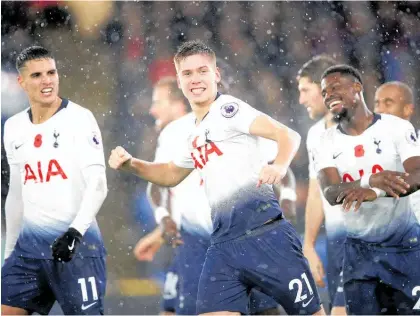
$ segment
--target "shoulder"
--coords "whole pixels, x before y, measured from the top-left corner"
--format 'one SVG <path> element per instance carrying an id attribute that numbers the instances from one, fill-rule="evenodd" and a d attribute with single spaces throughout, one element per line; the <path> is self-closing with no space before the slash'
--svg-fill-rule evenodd
<path id="1" fill-rule="evenodd" d="M 194 117 L 193 113 L 188 113 L 182 117 L 169 123 L 161 132 L 159 136 L 159 139 L 164 139 L 178 137 L 182 136 L 183 134 L 187 134 L 193 128 L 194 128 L 195 117 Z"/>
<path id="2" fill-rule="evenodd" d="M 310 127 L 309 131 L 308 129 L 306 144 L 308 148 L 315 146 L 319 141 L 320 141 L 321 137 L 326 130 L 325 125 L 325 119 L 321 119 Z"/>
<path id="3" fill-rule="evenodd" d="M 69 100 L 68 101 L 67 108 L 70 114 L 80 116 L 87 118 L 91 118 L 94 117 L 92 112 L 88 109 L 87 108 L 80 105 Z"/>
<path id="4" fill-rule="evenodd" d="M 238 112 L 245 111 L 249 109 L 254 109 L 254 108 L 244 101 L 241 100 L 237 98 L 227 94 L 222 94 L 217 100 L 216 107 L 220 114 L 221 115 L 226 118 L 230 118 L 236 115 Z"/>
<path id="5" fill-rule="evenodd" d="M 29 108 L 26 109 L 12 116 L 6 120 L 4 127 L 4 134 L 12 132 L 17 129 L 21 130 L 24 125 L 29 122 L 29 116 L 28 112 Z"/>

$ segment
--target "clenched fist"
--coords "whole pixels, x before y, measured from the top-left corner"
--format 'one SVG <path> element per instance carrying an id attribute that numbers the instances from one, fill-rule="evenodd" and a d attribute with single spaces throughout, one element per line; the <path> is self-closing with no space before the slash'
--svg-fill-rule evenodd
<path id="1" fill-rule="evenodd" d="M 108 162 L 110 167 L 117 170 L 117 169 L 121 169 L 124 164 L 129 161 L 132 157 L 125 149 L 120 146 L 117 146 L 116 148 L 112 150 Z"/>
<path id="2" fill-rule="evenodd" d="M 284 169 L 284 168 L 274 164 L 269 164 L 271 165 L 265 165 L 260 172 L 257 187 L 260 187 L 261 185 L 266 183 L 270 185 L 275 184 L 279 184 L 282 178 L 286 175 L 288 169 Z"/>

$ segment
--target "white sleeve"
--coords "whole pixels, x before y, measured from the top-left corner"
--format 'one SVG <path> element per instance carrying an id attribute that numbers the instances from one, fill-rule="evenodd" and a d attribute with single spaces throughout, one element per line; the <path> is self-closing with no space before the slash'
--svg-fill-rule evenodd
<path id="1" fill-rule="evenodd" d="M 92 113 L 88 110 L 84 121 L 81 121 L 79 132 L 77 136 L 76 144 L 79 146 L 78 151 L 79 167 L 82 173 L 85 184 L 85 189 L 80 207 L 75 219 L 70 226 L 77 230 L 83 235 L 94 220 L 106 197 L 108 191 L 103 147 L 100 130 L 96 121 Z"/>
<path id="2" fill-rule="evenodd" d="M 10 180 L 9 189 L 5 204 L 6 228 L 5 258 L 9 257 L 13 251 L 21 229 L 24 208 L 23 206 L 21 182 L 20 167 L 13 154 L 14 150 L 10 139 L 11 135 L 10 126 L 10 122 L 6 122 L 4 130 L 4 144 L 7 158 L 10 168 Z"/>
<path id="3" fill-rule="evenodd" d="M 228 125 L 230 129 L 244 134 L 250 134 L 249 130 L 251 125 L 256 118 L 261 115 L 265 115 L 265 114 L 257 110 L 244 102 L 237 103 L 235 102 L 229 102 L 221 106 L 221 113 L 228 121 Z"/>
<path id="4" fill-rule="evenodd" d="M 315 170 L 314 161 L 315 157 L 314 156 L 311 139 L 309 133 L 308 134 L 306 144 L 308 155 L 308 163 L 309 179 L 317 179 L 317 174 Z"/>
<path id="5" fill-rule="evenodd" d="M 393 129 L 395 131 L 394 136 L 395 134 L 395 142 L 397 151 L 401 158 L 402 164 L 406 160 L 411 157 L 420 156 L 420 141 L 416 132 L 412 124 L 408 121 L 400 119 L 402 120 L 398 120 L 399 126 Z"/>
<path id="6" fill-rule="evenodd" d="M 185 140 L 180 142 L 179 146 L 181 146 L 180 154 L 177 155 L 173 161 L 173 163 L 179 167 L 189 169 L 194 169 L 194 163 L 193 159 L 191 155 L 191 151 L 189 150 L 188 141 L 189 140 Z"/>
<path id="7" fill-rule="evenodd" d="M 108 191 L 105 171 L 105 167 L 100 165 L 90 165 L 82 170 L 83 177 L 86 185 L 79 211 L 78 212 L 70 227 L 74 228 L 83 235 L 88 229 L 94 220 L 96 215 L 97 214 L 105 199 Z"/>
<path id="8" fill-rule="evenodd" d="M 99 127 L 96 120 L 93 115 L 90 111 L 86 110 L 86 114 L 80 122 L 78 129 L 77 136 L 76 144 L 78 152 L 79 164 L 81 170 L 91 165 L 100 165 L 105 167 L 104 153 L 101 134 Z"/>
<path id="9" fill-rule="evenodd" d="M 327 132 L 323 134 L 319 143 L 318 148 L 312 148 L 313 160 L 314 165 L 314 169 L 317 174 L 323 169 L 331 167 L 338 168 L 333 158 L 333 143 L 329 136 L 332 136 Z"/>

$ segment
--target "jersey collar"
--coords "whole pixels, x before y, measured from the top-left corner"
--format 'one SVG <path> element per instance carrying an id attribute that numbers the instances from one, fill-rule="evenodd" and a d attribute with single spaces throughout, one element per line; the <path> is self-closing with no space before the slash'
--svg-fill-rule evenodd
<path id="1" fill-rule="evenodd" d="M 222 94 L 219 92 L 217 92 L 215 100 L 212 102 L 215 102 Z M 209 111 L 206 113 L 201 121 L 202 122 L 206 117 L 209 113 L 210 112 L 210 108 Z M 197 123 L 197 119 L 195 119 L 195 124 Z"/>
<path id="2" fill-rule="evenodd" d="M 64 98 L 62 98 L 62 101 L 59 108 L 57 110 L 53 115 L 57 114 L 58 112 L 67 107 L 67 106 L 69 102 L 69 100 Z M 31 122 L 32 124 L 33 122 L 33 118 L 31 108 L 29 108 L 27 112 L 30 120 Z"/>
<path id="3" fill-rule="evenodd" d="M 381 119 L 381 115 L 377 113 L 373 113 L 373 119 L 372 121 L 367 128 L 367 129 L 374 125 L 377 121 Z M 337 126 L 337 129 L 343 134 L 348 135 L 342 128 L 339 123 Z"/>

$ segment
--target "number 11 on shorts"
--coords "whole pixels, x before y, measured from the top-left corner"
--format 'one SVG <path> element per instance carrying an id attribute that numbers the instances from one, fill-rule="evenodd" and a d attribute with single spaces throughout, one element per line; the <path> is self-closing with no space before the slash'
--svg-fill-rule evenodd
<path id="1" fill-rule="evenodd" d="M 301 279 L 296 278 L 291 280 L 289 283 L 289 290 L 294 290 L 296 284 L 297 286 L 297 293 L 296 298 L 294 302 L 297 303 L 303 301 L 307 299 L 307 294 L 302 295 L 303 284 L 301 280 L 302 279 L 303 279 L 309 291 L 309 295 L 313 296 L 313 290 L 305 272 L 301 275 Z"/>
<path id="2" fill-rule="evenodd" d="M 83 301 L 86 302 L 89 300 L 87 291 L 86 278 L 79 278 L 78 281 L 81 287 L 82 297 Z M 93 276 L 88 278 L 88 282 L 91 284 L 92 296 L 93 296 L 92 299 L 94 301 L 98 300 L 98 296 L 96 284 L 95 279 Z"/>

